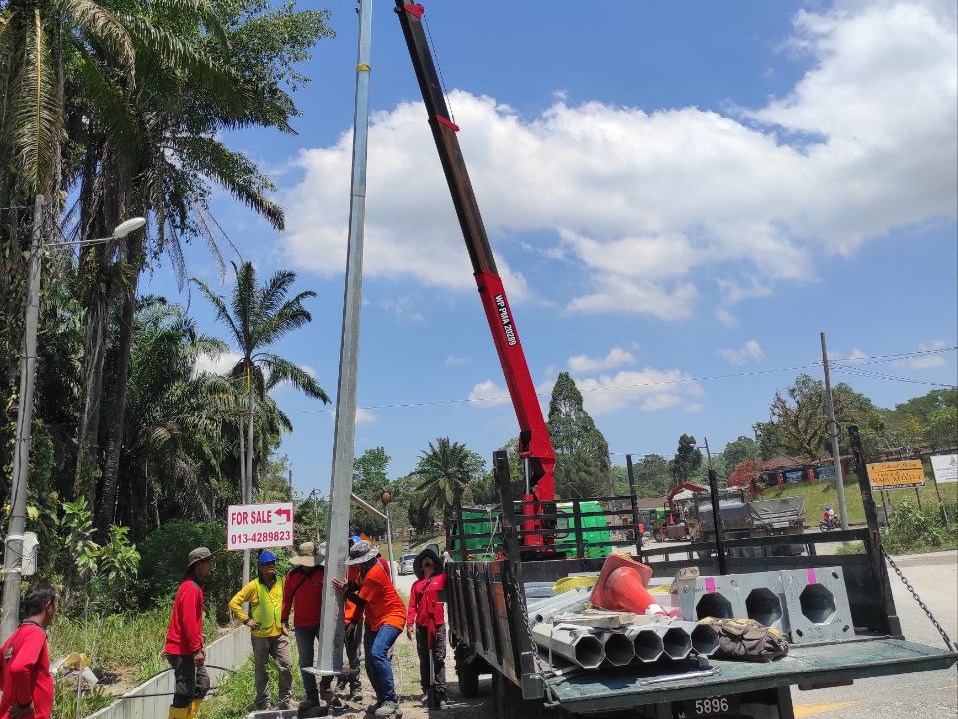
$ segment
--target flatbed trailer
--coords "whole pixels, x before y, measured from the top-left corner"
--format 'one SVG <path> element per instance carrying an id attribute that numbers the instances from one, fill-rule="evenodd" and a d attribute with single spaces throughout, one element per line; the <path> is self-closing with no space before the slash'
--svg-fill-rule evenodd
<path id="1" fill-rule="evenodd" d="M 529 630 L 524 587 L 526 583 L 555 581 L 570 574 L 599 571 L 604 560 L 583 557 L 570 559 L 534 558 L 521 549 L 511 502 L 503 513 L 502 528 L 505 560 L 446 562 L 448 620 L 461 689 L 466 695 L 477 692 L 479 674 L 491 673 L 499 719 L 606 715 L 668 719 L 717 716 L 757 719 L 793 719 L 790 687 L 817 688 L 847 684 L 856 679 L 943 669 L 952 666 L 958 658 L 956 652 L 907 641 L 902 635 L 876 532 L 862 529 L 833 533 L 733 540 L 726 542 L 727 573 L 742 574 L 789 569 L 842 567 L 855 636 L 848 640 L 814 644 L 792 644 L 786 658 L 764 663 L 710 659 L 656 664 L 634 664 L 620 668 L 580 669 L 536 647 Z M 655 577 L 673 577 L 679 568 L 697 567 L 702 576 L 721 574 L 718 561 L 708 545 L 692 544 L 680 548 L 666 547 L 639 551 L 632 556 L 653 568 Z M 802 556 L 764 556 L 736 556 L 736 550 L 797 542 L 805 546 Z M 852 541 L 864 542 L 865 554 L 837 555 L 823 553 L 821 544 Z M 496 452 L 496 475 L 508 477 L 505 454 Z"/>

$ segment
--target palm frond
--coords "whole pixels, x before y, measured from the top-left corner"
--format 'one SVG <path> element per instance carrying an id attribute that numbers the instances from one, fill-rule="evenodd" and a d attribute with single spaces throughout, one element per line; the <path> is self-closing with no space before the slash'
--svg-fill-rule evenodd
<path id="1" fill-rule="evenodd" d="M 284 210 L 266 195 L 276 190 L 275 185 L 244 153 L 230 150 L 216 139 L 202 136 L 192 136 L 175 139 L 173 145 L 180 153 L 186 166 L 209 177 L 252 210 L 266 219 L 276 230 L 283 230 L 285 226 Z"/>
<path id="2" fill-rule="evenodd" d="M 75 25 L 80 31 L 108 49 L 114 56 L 131 82 L 135 76 L 135 56 L 133 44 L 124 23 L 105 7 L 92 0 L 61 0 L 64 11 L 72 18 Z"/>
<path id="3" fill-rule="evenodd" d="M 318 399 L 328 404 L 331 400 L 325 391 L 313 377 L 307 371 L 283 358 L 273 354 L 264 354 L 259 361 L 267 369 L 269 376 L 266 385 L 267 390 L 271 389 L 282 383 L 287 382 L 310 397 Z"/>
<path id="4" fill-rule="evenodd" d="M 233 338 L 242 349 L 243 336 L 235 324 L 229 312 L 224 299 L 214 291 L 204 280 L 193 277 L 192 282 L 197 285 L 209 302 L 213 305 L 217 315 L 217 319 L 227 325 L 233 334 Z"/>
<path id="5" fill-rule="evenodd" d="M 32 192 L 42 192 L 51 175 L 54 160 L 59 151 L 59 138 L 62 110 L 59 91 L 54 79 L 52 60 L 47 46 L 45 30 L 39 10 L 34 10 L 30 30 L 25 36 L 21 61 L 9 102 L 12 104 L 9 124 L 14 154 L 21 182 Z"/>

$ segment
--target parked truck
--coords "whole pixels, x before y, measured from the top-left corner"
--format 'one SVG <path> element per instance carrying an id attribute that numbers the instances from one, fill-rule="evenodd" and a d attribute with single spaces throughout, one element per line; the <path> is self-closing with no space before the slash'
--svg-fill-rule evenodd
<path id="1" fill-rule="evenodd" d="M 707 658 L 707 653 L 679 652 L 661 664 L 629 661 L 609 668 L 599 659 L 587 672 L 537 648 L 542 629 L 530 622 L 526 592 L 530 582 L 539 588 L 578 574 L 597 574 L 610 559 L 609 548 L 625 543 L 612 540 L 612 533 L 636 528 L 638 518 L 634 488 L 631 497 L 560 501 L 554 496 L 554 453 L 509 304 L 486 235 L 456 135 L 459 128 L 451 121 L 422 22 L 424 9 L 419 3 L 396 0 L 396 8 L 427 110 L 429 122 L 471 260 L 478 289 L 519 424 L 519 446 L 524 484 L 521 501 L 515 502 L 506 453 L 496 452 L 494 459 L 501 509 L 455 507 L 447 544 L 451 557 L 446 563 L 448 623 L 460 691 L 468 697 L 478 692 L 480 674 L 492 674 L 498 719 L 537 719 L 541 717 L 617 716 L 653 719 L 688 719 L 720 716 L 753 719 L 793 719 L 790 686 L 820 687 L 846 683 L 858 678 L 947 668 L 956 662 L 956 653 L 906 641 L 902 636 L 883 561 L 876 521 L 867 529 L 828 534 L 828 543 L 861 540 L 865 546 L 865 555 L 821 556 L 814 548 L 823 535 L 749 537 L 725 540 L 720 528 L 714 547 L 700 543 L 646 550 L 633 545 L 636 559 L 665 579 L 686 568 L 707 575 L 771 576 L 777 570 L 799 570 L 810 578 L 829 567 L 847 597 L 849 620 L 841 629 L 850 641 L 795 645 L 786 660 L 768 663 L 740 662 Z M 608 541 L 590 541 L 603 530 L 586 523 L 618 506 L 629 506 L 627 525 L 606 524 Z M 774 587 L 755 586 L 753 607 L 767 622 L 774 622 Z M 826 590 L 811 592 L 808 612 L 827 613 Z M 806 556 L 777 556 L 767 548 L 803 543 Z M 871 494 L 866 481 L 862 488 L 867 513 Z M 719 616 L 723 616 L 721 602 L 714 601 Z M 760 557 L 747 549 L 763 547 Z M 862 461 L 858 476 L 867 477 Z"/>
<path id="2" fill-rule="evenodd" d="M 768 500 L 748 501 L 742 488 L 734 487 L 720 490 L 719 499 L 721 521 L 725 536 L 729 539 L 755 538 L 803 534 L 806 518 L 804 500 L 800 497 L 790 497 Z M 693 528 L 691 540 L 714 546 L 716 529 L 710 494 L 701 492 L 695 498 L 690 512 L 694 519 L 690 523 Z M 801 543 L 759 546 L 758 551 L 780 554 L 801 554 L 804 548 Z M 737 548 L 736 553 L 740 554 L 757 551 L 755 546 Z"/>
<path id="3" fill-rule="evenodd" d="M 668 662 L 659 666 L 637 663 L 615 668 L 604 663 L 592 671 L 582 671 L 535 645 L 526 596 L 528 588 L 571 576 L 599 572 L 606 559 L 579 555 L 538 559 L 521 556 L 521 529 L 509 502 L 498 523 L 502 551 L 500 558 L 464 562 L 455 554 L 446 562 L 448 623 L 460 690 L 467 697 L 479 692 L 479 676 L 491 673 L 496 715 L 499 719 L 532 719 L 542 717 L 626 716 L 641 719 L 669 719 L 723 716 L 753 719 L 793 719 L 791 687 L 820 688 L 847 685 L 856 679 L 948 668 L 958 659 L 956 652 L 907 641 L 902 635 L 885 568 L 877 527 L 822 534 L 749 537 L 724 541 L 724 561 L 702 544 L 641 550 L 633 556 L 666 581 L 683 569 L 695 568 L 701 576 L 720 578 L 723 565 L 728 574 L 762 577 L 780 570 L 799 570 L 802 576 L 831 571 L 841 578 L 851 617 L 844 640 L 792 645 L 786 660 L 764 663 L 690 657 L 683 662 Z M 776 618 L 769 601 L 774 602 L 777 589 L 760 585 L 749 594 L 747 611 L 771 626 Z M 865 554 L 829 555 L 816 550 L 835 542 L 863 541 Z M 764 550 L 797 542 L 806 547 L 803 556 L 779 555 Z M 808 614 L 828 610 L 829 599 L 813 592 L 809 598 Z M 509 475 L 505 453 L 495 453 L 496 478 Z M 508 481 L 500 483 L 506 493 Z"/>

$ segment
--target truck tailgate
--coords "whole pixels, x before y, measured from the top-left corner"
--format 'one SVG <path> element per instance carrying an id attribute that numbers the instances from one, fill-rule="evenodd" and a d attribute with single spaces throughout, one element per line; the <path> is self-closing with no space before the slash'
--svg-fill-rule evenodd
<path id="1" fill-rule="evenodd" d="M 790 685 L 819 683 L 949 668 L 958 658 L 958 653 L 893 638 L 882 637 L 827 645 L 811 646 L 792 645 L 788 657 L 768 663 L 710 660 L 717 673 L 706 677 L 679 679 L 662 683 L 649 683 L 653 679 L 697 670 L 676 665 L 637 669 L 609 670 L 575 673 L 563 677 L 550 677 L 546 682 L 550 695 L 569 712 L 586 713 L 628 708 L 641 705 L 733 694 Z"/>

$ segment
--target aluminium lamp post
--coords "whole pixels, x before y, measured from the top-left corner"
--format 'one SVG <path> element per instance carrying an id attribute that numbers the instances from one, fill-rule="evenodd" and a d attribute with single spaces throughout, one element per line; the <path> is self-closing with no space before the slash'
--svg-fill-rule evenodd
<path id="1" fill-rule="evenodd" d="M 2 617 L 0 621 L 0 642 L 4 641 L 13 633 L 19 622 L 20 587 L 22 576 L 23 541 L 26 522 L 26 507 L 29 477 L 29 459 L 32 441 L 32 425 L 34 382 L 36 369 L 41 280 L 43 207 L 44 201 L 42 195 L 37 195 L 35 202 L 32 241 L 30 253 L 22 355 L 13 466 L 13 482 L 10 513 L 5 543 Z M 125 221 L 116 227 L 110 237 L 77 242 L 55 242 L 48 245 L 84 245 L 107 242 L 121 238 L 146 225 L 146 219 L 137 217 Z"/>
<path id="2" fill-rule="evenodd" d="M 372 0 L 361 0 L 359 11 L 359 31 L 356 79 L 353 147 L 349 224 L 340 359 L 331 479 L 329 493 L 329 513 L 326 566 L 323 583 L 323 596 L 337 601 L 324 601 L 321 608 L 319 646 L 312 672 L 323 676 L 336 675 L 342 673 L 344 636 L 342 592 L 336 592 L 331 580 L 346 577 L 345 562 L 348 550 L 349 519 L 354 453 L 362 274 L 363 242 L 366 184 L 366 168 L 371 45 Z"/>

